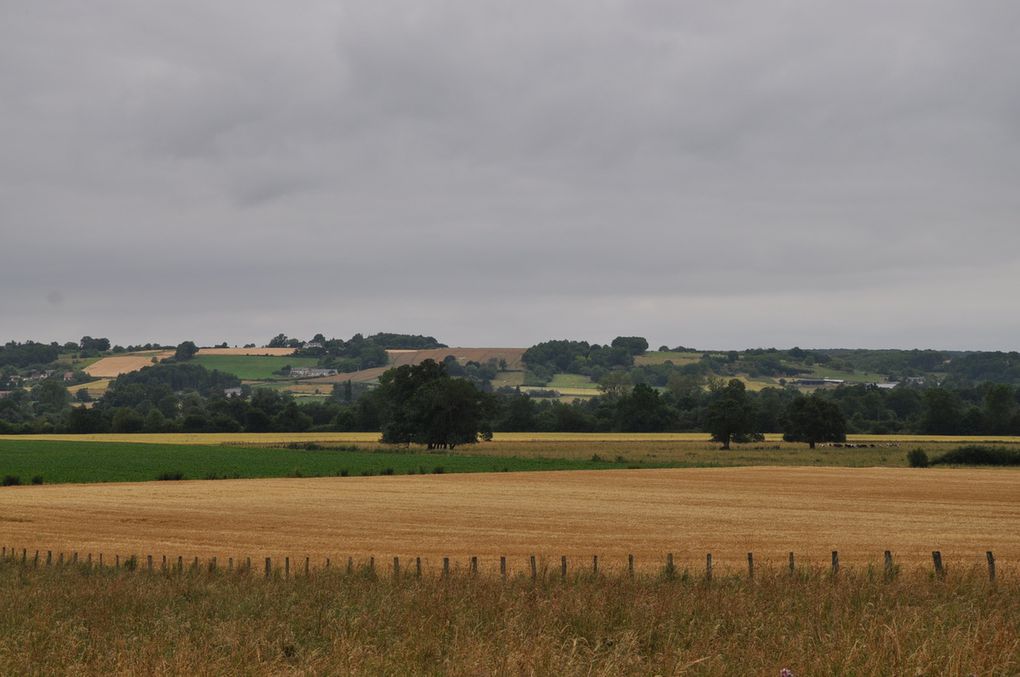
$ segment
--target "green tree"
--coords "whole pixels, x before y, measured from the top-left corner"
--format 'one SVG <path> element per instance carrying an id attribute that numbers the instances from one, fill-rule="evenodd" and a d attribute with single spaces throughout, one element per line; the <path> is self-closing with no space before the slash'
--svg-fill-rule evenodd
<path id="1" fill-rule="evenodd" d="M 382 442 L 397 444 L 424 443 L 429 448 L 452 448 L 460 444 L 475 443 L 488 408 L 487 397 L 470 383 L 461 379 L 453 379 L 447 374 L 445 365 L 431 360 L 427 360 L 417 365 L 406 365 L 386 371 L 380 378 L 380 386 L 373 395 L 381 405 Z"/>
<path id="2" fill-rule="evenodd" d="M 669 427 L 671 418 L 669 409 L 663 401 L 658 391 L 645 384 L 637 384 L 631 392 L 620 399 L 617 405 L 617 428 L 623 432 L 660 432 L 665 430 Z"/>
<path id="3" fill-rule="evenodd" d="M 174 356 L 175 361 L 185 361 L 191 359 L 197 354 L 199 349 L 194 342 L 189 340 L 181 343 L 177 346 Z"/>
<path id="4" fill-rule="evenodd" d="M 452 449 L 461 444 L 471 444 L 477 441 L 486 411 L 486 396 L 465 379 L 441 378 L 427 383 L 416 390 L 411 402 L 411 415 L 415 425 L 412 442 L 426 445 L 428 449 Z"/>
<path id="5" fill-rule="evenodd" d="M 746 392 L 745 384 L 737 379 L 732 379 L 718 393 L 706 412 L 705 425 L 713 440 L 722 443 L 722 449 L 729 450 L 731 441 L 739 442 L 749 438 L 757 432 L 754 428 L 755 421 L 754 410 Z"/>
<path id="6" fill-rule="evenodd" d="M 142 432 L 145 426 L 145 419 L 137 412 L 133 409 L 125 407 L 123 408 L 117 408 L 114 412 L 111 427 L 113 433 L 135 433 Z"/>
<path id="7" fill-rule="evenodd" d="M 843 442 L 846 438 L 846 421 L 838 405 L 816 395 L 810 397 L 800 396 L 791 402 L 787 408 L 784 419 L 784 440 L 807 442 L 812 450 L 818 442 Z"/>
<path id="8" fill-rule="evenodd" d="M 1010 434 L 1012 427 L 1012 420 L 1017 407 L 1014 390 L 1011 386 L 1003 384 L 993 384 L 988 387 L 984 397 L 983 420 L 983 432 L 987 434 L 1000 435 Z"/>
<path id="9" fill-rule="evenodd" d="M 962 422 L 962 407 L 958 395 L 953 391 L 941 388 L 935 388 L 926 391 L 923 396 L 924 410 L 922 424 L 922 432 L 930 434 L 957 434 Z"/>
<path id="10" fill-rule="evenodd" d="M 31 397 L 36 403 L 36 408 L 39 413 L 59 413 L 69 405 L 70 401 L 70 395 L 66 388 L 61 383 L 54 379 L 46 379 L 34 387 L 31 392 Z"/>
<path id="11" fill-rule="evenodd" d="M 611 348 L 622 348 L 627 351 L 630 355 L 634 356 L 644 354 L 648 349 L 649 345 L 646 339 L 642 337 L 629 337 L 617 336 L 611 343 Z"/>

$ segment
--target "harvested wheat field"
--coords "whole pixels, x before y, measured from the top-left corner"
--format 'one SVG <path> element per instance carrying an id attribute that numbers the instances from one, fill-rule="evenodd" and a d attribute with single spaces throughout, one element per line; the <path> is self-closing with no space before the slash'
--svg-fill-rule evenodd
<path id="1" fill-rule="evenodd" d="M 122 374 L 133 372 L 153 364 L 154 356 L 158 362 L 174 355 L 174 351 L 136 353 L 107 357 L 103 358 L 82 370 L 91 376 L 99 378 L 114 378 Z"/>
<path id="2" fill-rule="evenodd" d="M 197 355 L 244 356 L 287 356 L 291 355 L 295 352 L 295 348 L 286 347 L 280 348 L 201 348 Z"/>
<path id="3" fill-rule="evenodd" d="M 824 562 L 835 549 L 845 564 L 877 563 L 888 548 L 901 564 L 924 564 L 937 548 L 951 566 L 979 564 L 990 549 L 1006 567 L 1020 559 L 1020 472 L 1005 470 L 937 470 L 755 467 L 751 468 L 504 473 L 461 475 L 169 482 L 107 485 L 24 486 L 0 489 L 0 543 L 16 548 L 140 555 L 311 557 L 313 562 L 352 556 L 358 559 L 422 556 L 431 571 L 445 555 L 462 567 L 470 556 L 479 556 L 482 568 L 491 572 L 501 554 L 508 556 L 511 569 L 520 572 L 531 552 L 558 566 L 560 554 L 587 565 L 597 553 L 603 569 L 621 568 L 629 552 L 635 554 L 638 568 L 660 567 L 667 552 L 674 553 L 679 567 L 701 567 L 706 552 L 712 552 L 719 568 L 743 566 L 748 550 L 761 562 L 783 563 L 791 550 L 804 562 Z"/>

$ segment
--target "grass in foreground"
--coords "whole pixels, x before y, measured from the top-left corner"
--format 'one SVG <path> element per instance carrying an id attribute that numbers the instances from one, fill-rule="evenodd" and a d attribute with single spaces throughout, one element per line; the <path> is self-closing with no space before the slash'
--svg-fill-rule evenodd
<path id="1" fill-rule="evenodd" d="M 11 476 L 26 485 L 39 477 L 44 484 L 70 483 L 144 481 L 160 479 L 203 479 L 377 475 L 384 474 L 412 474 L 620 468 L 621 463 L 575 459 L 495 457 L 455 453 L 427 453 L 416 450 L 378 450 L 353 448 L 303 449 L 49 441 L 0 439 L 0 481 Z M 640 467 L 657 467 L 651 463 Z"/>
<path id="2" fill-rule="evenodd" d="M 803 572 L 797 579 L 764 570 L 754 583 L 735 577 L 715 581 L 578 577 L 568 582 L 455 575 L 449 580 L 380 577 L 334 570 L 284 580 L 237 573 L 156 574 L 71 567 L 34 568 L 0 561 L 0 672 L 15 674 L 392 674 L 691 675 L 748 674 L 777 675 L 783 667 L 798 675 L 1014 675 L 1020 671 L 1020 590 L 1012 578 L 991 586 L 979 572 L 952 572 L 943 582 L 921 572 L 906 573 L 890 583 L 865 571 L 847 571 L 834 581 L 819 571 Z"/>

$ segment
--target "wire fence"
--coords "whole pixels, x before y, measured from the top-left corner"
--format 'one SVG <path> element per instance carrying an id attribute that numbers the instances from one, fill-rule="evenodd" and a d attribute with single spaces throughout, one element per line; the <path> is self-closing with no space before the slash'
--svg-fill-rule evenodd
<path id="1" fill-rule="evenodd" d="M 250 557 L 220 559 L 214 556 L 203 560 L 196 556 L 112 555 L 57 551 L 0 546 L 0 561 L 32 568 L 73 566 L 93 570 L 135 571 L 153 574 L 218 573 L 222 572 L 262 576 L 268 579 L 307 576 L 323 571 L 365 574 L 376 577 L 388 574 L 395 578 L 434 576 L 446 578 L 456 575 L 477 576 L 490 573 L 505 579 L 527 577 L 533 580 L 587 575 L 597 577 L 609 574 L 631 578 L 648 573 L 649 567 L 639 571 L 633 553 L 607 571 L 605 559 L 593 554 L 589 559 L 572 558 L 562 555 L 557 560 L 533 554 L 520 561 L 511 562 L 506 555 L 492 561 L 486 572 L 480 572 L 479 558 L 474 556 L 458 561 L 443 557 L 439 568 L 421 557 L 401 559 L 398 555 L 379 563 L 374 556 L 357 560 L 352 556 L 335 560 L 327 558 L 313 562 L 311 558 L 266 557 L 254 560 Z M 667 553 L 649 568 L 654 574 L 665 578 L 698 577 L 711 582 L 719 567 L 710 552 L 705 555 L 703 570 L 694 573 L 688 566 L 681 572 L 673 553 Z M 746 554 L 746 568 L 739 572 L 730 564 L 724 572 L 728 575 L 739 575 L 753 582 L 760 566 L 752 551 Z M 833 550 L 824 569 L 812 565 L 811 570 L 837 578 L 843 569 L 838 551 Z M 891 550 L 883 553 L 881 573 L 887 579 L 894 579 L 901 571 Z M 938 579 L 946 578 L 948 565 L 941 551 L 931 551 L 931 574 Z M 794 552 L 789 552 L 782 572 L 794 577 L 806 570 L 798 561 Z M 997 563 L 993 551 L 985 551 L 984 564 L 988 580 L 994 583 L 997 577 Z M 776 571 L 769 562 L 770 571 Z"/>

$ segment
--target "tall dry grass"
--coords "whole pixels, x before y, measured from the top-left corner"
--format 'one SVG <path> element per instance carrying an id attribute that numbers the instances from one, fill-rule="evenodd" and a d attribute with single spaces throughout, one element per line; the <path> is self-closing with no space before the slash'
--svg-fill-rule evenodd
<path id="1" fill-rule="evenodd" d="M 1020 593 L 1013 571 L 992 585 L 983 571 L 950 570 L 944 581 L 918 569 L 886 582 L 880 570 L 843 570 L 835 579 L 824 570 L 801 570 L 794 578 L 782 571 L 761 570 L 753 582 L 733 575 L 709 582 L 680 573 L 676 578 L 578 575 L 563 583 L 556 574 L 533 582 L 528 576 L 507 580 L 456 572 L 449 578 L 377 575 L 362 569 L 350 574 L 337 569 L 290 577 L 220 572 L 153 573 L 72 566 L 35 566 L 8 561 L 0 563 L 0 674 L 299 674 L 772 675 L 787 667 L 796 675 L 1012 675 L 1020 673 Z"/>

